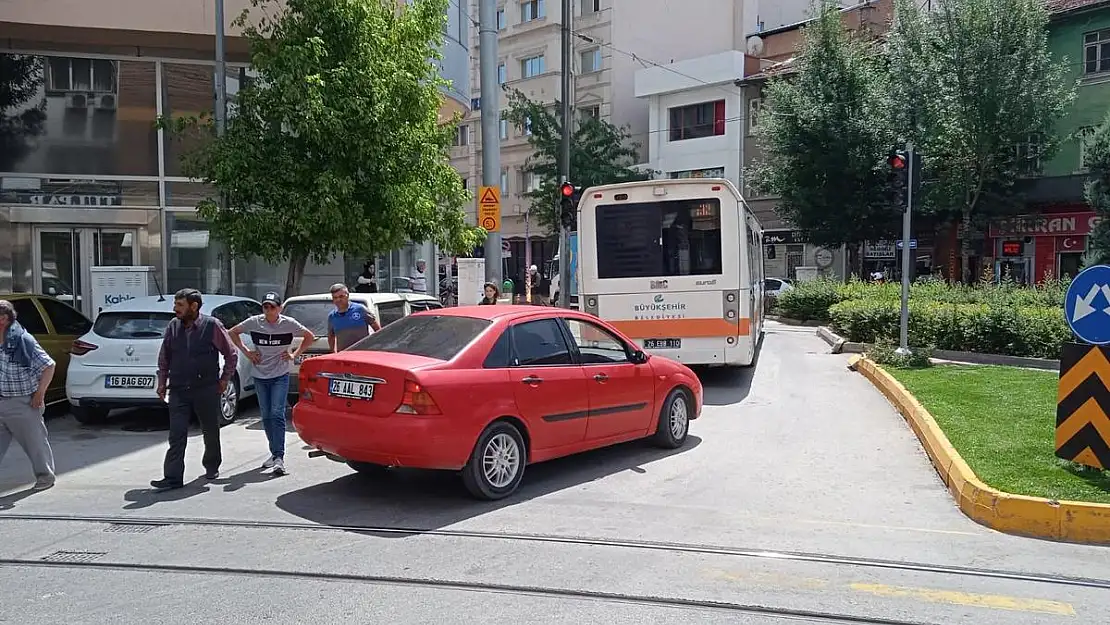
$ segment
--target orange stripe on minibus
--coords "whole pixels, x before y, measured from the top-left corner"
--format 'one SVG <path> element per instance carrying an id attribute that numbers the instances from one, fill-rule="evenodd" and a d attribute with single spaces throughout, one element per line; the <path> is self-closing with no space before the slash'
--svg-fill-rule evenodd
<path id="1" fill-rule="evenodd" d="M 685 319 L 632 320 L 609 321 L 611 324 L 627 336 L 634 339 L 657 338 L 697 338 L 743 336 L 750 334 L 750 319 L 741 318 L 738 323 L 719 318 L 689 318 Z"/>

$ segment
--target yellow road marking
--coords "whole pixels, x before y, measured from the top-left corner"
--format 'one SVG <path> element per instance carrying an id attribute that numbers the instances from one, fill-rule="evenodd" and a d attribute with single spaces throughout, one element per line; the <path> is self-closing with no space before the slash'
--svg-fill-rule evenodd
<path id="1" fill-rule="evenodd" d="M 1001 595 L 989 595 L 930 589 L 898 587 L 880 584 L 854 583 L 850 585 L 852 590 L 885 597 L 902 597 L 935 603 L 942 603 L 1005 610 L 1075 616 L 1076 612 L 1071 604 L 1048 600 L 1023 598 Z"/>

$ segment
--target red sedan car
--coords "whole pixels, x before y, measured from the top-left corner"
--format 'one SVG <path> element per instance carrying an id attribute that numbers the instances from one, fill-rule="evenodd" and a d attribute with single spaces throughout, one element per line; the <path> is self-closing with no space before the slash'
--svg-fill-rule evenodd
<path id="1" fill-rule="evenodd" d="M 475 497 L 492 500 L 510 496 L 522 481 L 525 465 L 649 436 L 660 446 L 676 449 L 686 442 L 690 420 L 700 415 L 703 403 L 703 387 L 693 372 L 680 363 L 640 351 L 632 341 L 598 318 L 571 310 L 529 306 L 471 306 L 416 313 L 388 325 L 344 351 L 307 360 L 300 369 L 301 398 L 293 410 L 293 422 L 301 438 L 317 450 L 311 453 L 346 463 L 359 472 L 373 472 L 389 466 L 460 471 L 465 485 Z"/>

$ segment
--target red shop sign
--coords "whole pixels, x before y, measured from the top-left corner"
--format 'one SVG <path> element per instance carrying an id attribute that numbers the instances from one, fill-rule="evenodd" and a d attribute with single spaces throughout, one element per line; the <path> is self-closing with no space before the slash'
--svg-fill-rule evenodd
<path id="1" fill-rule="evenodd" d="M 996 221 L 990 224 L 988 230 L 988 236 L 993 237 L 1024 236 L 1081 236 L 1088 235 L 1099 221 L 1099 217 L 1094 212 L 1083 212 L 1081 213 L 1067 213 L 1040 215 L 1024 215 Z"/>

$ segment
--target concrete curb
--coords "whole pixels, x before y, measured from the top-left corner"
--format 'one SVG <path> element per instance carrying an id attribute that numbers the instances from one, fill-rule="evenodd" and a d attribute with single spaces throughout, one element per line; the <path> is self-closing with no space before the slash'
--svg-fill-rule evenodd
<path id="1" fill-rule="evenodd" d="M 984 484 L 959 455 L 929 412 L 892 376 L 871 360 L 858 356 L 851 359 L 849 368 L 860 372 L 894 404 L 919 439 L 938 473 L 962 512 L 976 522 L 1002 532 L 1018 535 L 1077 543 L 1110 544 L 1110 505 L 1056 500 L 1005 493 Z"/>
<path id="2" fill-rule="evenodd" d="M 1059 371 L 1059 361 L 1047 359 L 944 350 L 933 350 L 932 354 L 933 360 L 969 364 L 1007 366 Z M 870 345 L 863 343 L 848 342 L 827 327 L 822 326 L 817 329 L 817 335 L 832 347 L 832 353 L 865 353 Z"/>

